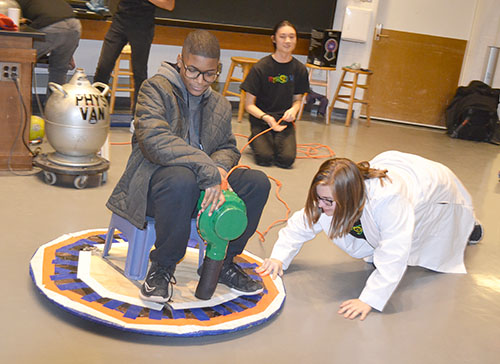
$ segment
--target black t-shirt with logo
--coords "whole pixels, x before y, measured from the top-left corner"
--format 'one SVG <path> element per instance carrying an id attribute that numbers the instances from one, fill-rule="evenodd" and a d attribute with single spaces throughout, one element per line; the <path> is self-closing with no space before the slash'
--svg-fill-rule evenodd
<path id="1" fill-rule="evenodd" d="M 263 58 L 253 66 L 247 77 L 240 88 L 256 97 L 256 106 L 264 112 L 268 113 L 273 116 L 277 120 L 282 116 L 284 112 L 293 105 L 293 95 L 303 94 L 309 90 L 308 74 L 306 68 L 301 62 L 294 58 L 290 62 L 284 63 L 278 62 L 270 55 Z M 257 119 L 252 116 L 250 117 L 256 120 Z"/>

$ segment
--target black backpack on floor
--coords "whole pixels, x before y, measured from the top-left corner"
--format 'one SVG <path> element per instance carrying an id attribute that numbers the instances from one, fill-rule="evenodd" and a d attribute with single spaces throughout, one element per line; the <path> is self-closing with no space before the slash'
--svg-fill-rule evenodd
<path id="1" fill-rule="evenodd" d="M 500 94 L 500 89 L 493 89 L 486 84 L 480 81 L 472 81 L 467 87 L 462 86 L 458 88 L 454 97 L 446 110 L 446 122 L 447 132 L 451 137 L 456 138 L 479 141 L 491 142 L 496 144 L 500 143 L 500 125 L 497 111 Z"/>

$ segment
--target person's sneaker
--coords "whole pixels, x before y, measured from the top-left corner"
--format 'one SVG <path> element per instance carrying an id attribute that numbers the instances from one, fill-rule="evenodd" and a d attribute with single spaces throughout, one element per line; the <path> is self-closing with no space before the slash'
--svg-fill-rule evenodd
<path id="1" fill-rule="evenodd" d="M 469 237 L 468 244 L 476 244 L 483 239 L 484 231 L 482 225 L 478 223 L 476 223 L 472 232 Z"/>
<path id="2" fill-rule="evenodd" d="M 263 287 L 262 283 L 253 279 L 238 265 L 232 262 L 224 265 L 220 274 L 218 282 L 223 284 L 236 291 L 242 294 L 251 295 L 260 293 L 263 291 Z"/>
<path id="3" fill-rule="evenodd" d="M 168 267 L 164 267 L 153 261 L 146 278 L 140 290 L 140 297 L 145 300 L 161 303 L 165 303 L 170 301 L 173 295 L 173 285 L 176 284 L 176 280 L 174 276 L 175 266 Z"/>

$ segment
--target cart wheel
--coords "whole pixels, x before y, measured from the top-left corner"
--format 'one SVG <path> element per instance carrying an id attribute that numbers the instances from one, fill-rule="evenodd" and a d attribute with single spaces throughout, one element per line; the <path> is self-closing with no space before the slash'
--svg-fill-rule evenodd
<path id="1" fill-rule="evenodd" d="M 101 184 L 105 184 L 107 181 L 108 174 L 107 176 L 107 171 L 106 171 L 102 173 L 101 178 Z"/>
<path id="2" fill-rule="evenodd" d="M 45 183 L 50 185 L 54 185 L 56 183 L 57 179 L 57 178 L 56 174 L 52 172 L 44 171 L 43 174 Z"/>
<path id="3" fill-rule="evenodd" d="M 75 178 L 73 183 L 75 188 L 80 189 L 84 189 L 87 185 L 88 180 L 88 176 L 86 175 L 80 175 L 76 177 Z"/>

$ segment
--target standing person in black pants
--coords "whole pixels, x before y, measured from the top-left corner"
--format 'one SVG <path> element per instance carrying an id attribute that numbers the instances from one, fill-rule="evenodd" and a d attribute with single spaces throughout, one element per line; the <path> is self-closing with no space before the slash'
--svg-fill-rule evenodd
<path id="1" fill-rule="evenodd" d="M 68 70 L 74 66 L 72 58 L 74 53 L 78 46 L 81 33 L 81 26 L 80 21 L 76 19 L 72 8 L 65 0 L 17 0 L 21 8 L 23 18 L 28 20 L 30 26 L 46 34 L 43 41 L 35 40 L 33 46 L 37 51 L 37 60 L 49 53 L 49 64 L 48 68 L 49 74 L 48 82 L 53 82 L 62 85 L 66 83 L 66 78 Z M 47 98 L 51 92 L 47 86 Z"/>
<path id="2" fill-rule="evenodd" d="M 108 84 L 113 69 L 116 61 L 125 45 L 130 42 L 132 56 L 132 65 L 135 88 L 132 110 L 135 110 L 135 106 L 140 87 L 142 83 L 148 76 L 148 62 L 150 50 L 154 35 L 154 19 L 156 6 L 170 11 L 174 9 L 175 4 L 175 0 L 121 0 L 113 17 L 112 23 L 105 37 L 94 78 L 94 82 L 100 82 Z M 111 4 L 110 8 L 113 9 L 115 5 Z"/>
<path id="3" fill-rule="evenodd" d="M 221 189 L 221 180 L 226 178 L 229 170 L 239 162 L 240 155 L 231 126 L 232 113 L 230 103 L 210 87 L 220 73 L 220 48 L 217 39 L 207 31 L 198 30 L 188 34 L 175 64 L 163 62 L 155 76 L 144 81 L 139 94 L 135 116 L 135 132 L 132 138 L 132 151 L 125 170 L 107 203 L 108 208 L 141 229 L 145 226 L 146 216 L 154 216 L 156 236 L 155 247 L 150 254 L 151 266 L 140 292 L 143 299 L 159 302 L 168 302 L 172 296 L 172 286 L 175 282 L 174 272 L 177 264 L 185 255 L 191 228 L 191 219 L 197 215 L 197 203 L 202 190 L 206 192 L 200 210 L 210 209 L 209 215 L 226 201 Z M 270 190 L 270 183 L 265 174 L 258 170 L 238 168 L 228 176 L 229 187 L 245 202 L 248 221 L 246 229 L 240 237 L 230 242 L 218 282 L 245 294 L 257 294 L 263 290 L 262 283 L 245 272 L 233 259 L 243 252 L 248 240 L 256 230 Z"/>
<path id="4" fill-rule="evenodd" d="M 272 130 L 258 137 L 250 144 L 253 150 L 256 164 L 263 166 L 269 166 L 274 164 L 282 168 L 291 168 L 296 156 L 296 146 L 295 129 L 293 124 L 299 110 L 303 94 L 309 90 L 309 84 L 307 71 L 304 65 L 292 56 L 297 42 L 297 32 L 295 27 L 289 22 L 285 20 L 276 24 L 271 37 L 275 51 L 270 55 L 265 57 L 253 66 L 240 88 L 246 92 L 245 109 L 250 114 L 251 134 L 250 139 L 265 130 L 272 128 Z M 278 120 L 282 118 L 282 122 L 278 125 Z"/>

